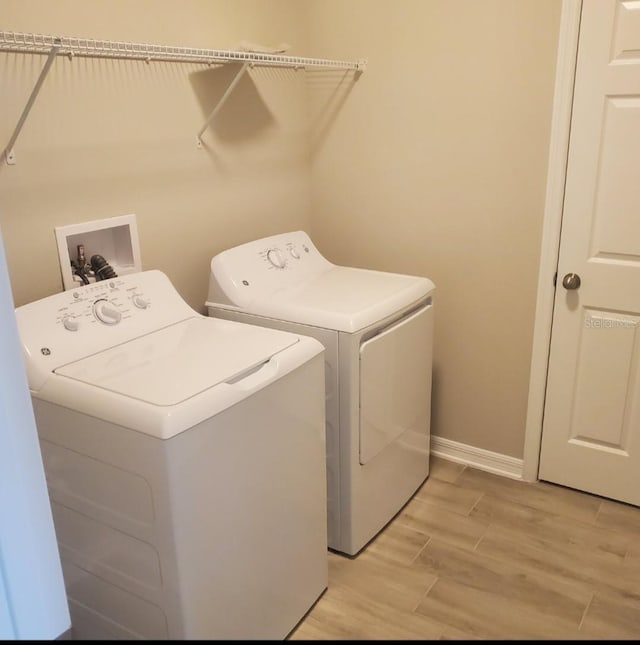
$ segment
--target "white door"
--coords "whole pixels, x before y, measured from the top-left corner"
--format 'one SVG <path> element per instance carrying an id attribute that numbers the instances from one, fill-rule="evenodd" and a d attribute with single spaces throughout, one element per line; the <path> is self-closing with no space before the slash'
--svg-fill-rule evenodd
<path id="1" fill-rule="evenodd" d="M 540 461 L 539 478 L 640 506 L 640 94 L 640 0 L 584 0 L 582 8 L 561 238 Z"/>

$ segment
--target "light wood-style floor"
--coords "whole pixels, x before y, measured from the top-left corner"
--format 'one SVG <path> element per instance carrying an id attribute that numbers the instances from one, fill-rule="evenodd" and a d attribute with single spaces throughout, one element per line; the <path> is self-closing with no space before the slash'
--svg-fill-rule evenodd
<path id="1" fill-rule="evenodd" d="M 430 478 L 380 535 L 354 558 L 329 553 L 329 587 L 288 639 L 375 640 L 504 639 L 605 640 L 640 639 L 640 509 L 547 483 L 525 483 L 432 457 Z"/>

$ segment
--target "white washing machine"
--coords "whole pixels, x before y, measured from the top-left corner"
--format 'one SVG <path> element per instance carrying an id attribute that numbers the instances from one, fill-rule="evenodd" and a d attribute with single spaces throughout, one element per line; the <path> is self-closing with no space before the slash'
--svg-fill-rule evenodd
<path id="1" fill-rule="evenodd" d="M 214 319 L 190 309 L 161 271 L 146 271 L 69 290 L 16 309 L 70 609 L 74 639 L 169 639 L 176 640 L 283 639 L 296 625 L 328 585 L 323 347 L 318 341 L 296 334 Z"/>
<path id="2" fill-rule="evenodd" d="M 429 469 L 434 284 L 427 278 L 333 265 L 319 253 L 306 233 L 298 231 L 260 239 L 224 251 L 212 258 L 207 306 L 209 315 L 308 335 L 324 343 L 326 364 L 327 492 L 328 543 L 330 548 L 353 556 L 385 526 L 427 478 Z"/>

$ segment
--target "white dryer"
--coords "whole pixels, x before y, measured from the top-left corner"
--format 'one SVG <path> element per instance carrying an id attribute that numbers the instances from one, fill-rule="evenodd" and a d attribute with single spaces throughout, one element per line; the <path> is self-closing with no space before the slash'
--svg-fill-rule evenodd
<path id="1" fill-rule="evenodd" d="M 209 315 L 308 335 L 321 341 L 325 347 L 326 377 L 328 547 L 353 556 L 387 524 L 427 478 L 429 471 L 434 283 L 426 278 L 334 265 L 321 255 L 305 232 L 298 231 L 256 240 L 221 252 L 211 260 L 207 307 Z"/>
<path id="2" fill-rule="evenodd" d="M 219 320 L 195 312 L 182 299 L 163 272 L 147 271 L 76 288 L 17 308 L 16 312 L 48 485 L 75 639 L 169 639 L 176 640 L 283 639 L 295 626 L 328 586 L 323 345 L 301 335 Z"/>

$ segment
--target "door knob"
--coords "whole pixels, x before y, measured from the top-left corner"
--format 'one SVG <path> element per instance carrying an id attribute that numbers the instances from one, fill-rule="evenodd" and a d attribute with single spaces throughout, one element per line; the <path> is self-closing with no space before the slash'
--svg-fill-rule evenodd
<path id="1" fill-rule="evenodd" d="M 581 283 L 580 275 L 573 273 L 569 273 L 564 276 L 562 283 L 563 287 L 568 290 L 574 290 L 579 288 Z"/>

